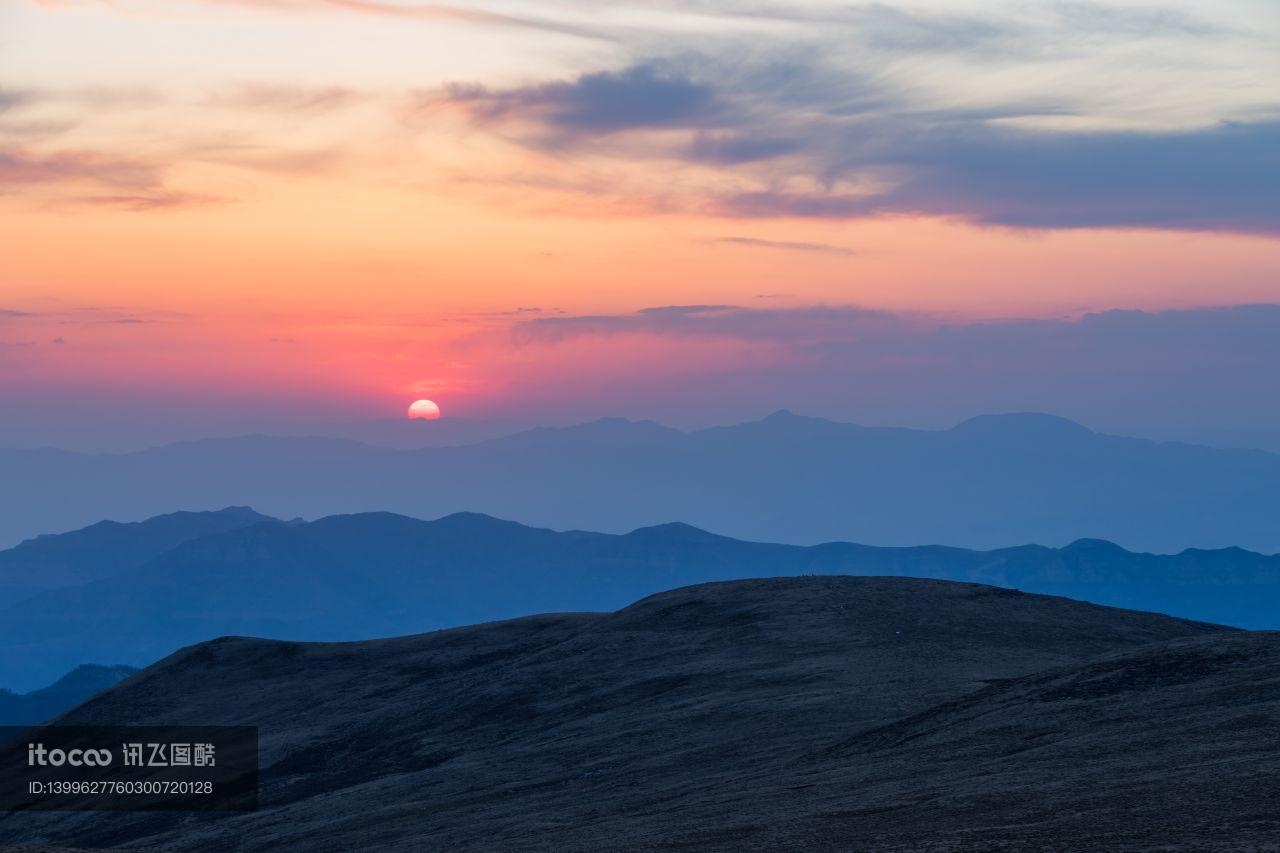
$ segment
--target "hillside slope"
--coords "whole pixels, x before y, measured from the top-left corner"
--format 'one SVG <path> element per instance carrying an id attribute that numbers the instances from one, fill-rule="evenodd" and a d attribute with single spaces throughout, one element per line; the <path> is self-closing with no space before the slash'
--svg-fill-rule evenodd
<path id="1" fill-rule="evenodd" d="M 1229 823 L 1233 842 L 1273 838 L 1280 821 L 1272 799 L 1278 767 L 1274 721 L 1280 709 L 1280 648 L 1275 637 L 976 585 L 910 579 L 813 577 L 709 584 L 656 595 L 614 613 L 547 615 L 405 638 L 348 644 L 301 644 L 230 637 L 183 650 L 67 715 L 62 723 L 215 723 L 260 725 L 263 808 L 248 815 L 17 814 L 0 817 L 0 840 L 137 849 L 285 851 L 588 850 L 919 849 L 990 849 L 997 838 L 1034 839 L 1049 849 L 1129 850 L 1176 842 L 1183 849 L 1212 849 Z M 1049 821 L 1059 802 L 1073 810 L 1101 802 L 1110 818 L 1100 830 L 1070 810 Z M 1119 819 L 1125 805 L 1141 798 L 1140 822 L 1126 828 Z M 1242 798 L 1250 784 L 1261 799 Z"/>

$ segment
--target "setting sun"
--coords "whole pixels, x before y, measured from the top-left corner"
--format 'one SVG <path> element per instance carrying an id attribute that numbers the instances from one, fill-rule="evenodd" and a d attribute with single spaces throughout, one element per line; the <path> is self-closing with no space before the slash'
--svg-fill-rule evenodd
<path id="1" fill-rule="evenodd" d="M 409 419 L 435 420 L 441 418 L 441 412 L 439 406 L 431 400 L 422 399 L 416 401 L 409 406 L 407 413 Z"/>

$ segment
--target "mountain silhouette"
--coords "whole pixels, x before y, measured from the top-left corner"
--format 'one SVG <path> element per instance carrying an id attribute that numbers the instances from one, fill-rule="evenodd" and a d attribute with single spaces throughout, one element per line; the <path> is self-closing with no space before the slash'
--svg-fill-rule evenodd
<path id="1" fill-rule="evenodd" d="M 940 544 L 991 549 L 1029 542 L 1060 546 L 1083 537 L 1108 539 L 1130 549 L 1161 552 L 1235 545 L 1269 554 L 1280 550 L 1280 455 L 1106 436 L 1059 418 L 1032 414 L 985 416 L 942 431 L 865 427 L 779 412 L 757 422 L 685 432 L 648 422 L 608 419 L 566 428 L 541 428 L 470 445 L 420 450 L 394 450 L 334 439 L 255 436 L 192 442 L 118 456 L 0 449 L 0 500 L 9 509 L 0 520 L 0 544 L 38 533 L 70 529 L 108 516 L 127 521 L 173 510 L 248 504 L 279 518 L 386 510 L 425 518 L 472 510 L 554 529 L 587 529 L 619 533 L 676 519 L 729 536 L 802 545 L 842 539 L 880 545 Z"/>
<path id="2" fill-rule="evenodd" d="M 219 511 L 205 512 L 176 512 L 133 523 L 102 521 L 70 533 L 38 536 L 0 553 L 0 606 L 5 606 L 45 590 L 85 583 L 114 575 L 135 567 L 189 540 L 242 527 L 271 519 L 246 507 L 228 507 Z"/>
<path id="3" fill-rule="evenodd" d="M 1262 850 L 1280 834 L 1275 759 L 1280 737 L 1280 637 L 978 585 L 897 578 L 806 577 L 711 583 L 654 595 L 613 613 L 549 614 L 410 637 L 346 644 L 303 644 L 228 637 L 184 649 L 62 717 L 63 724 L 209 723 L 259 725 L 261 737 L 261 809 L 248 814 L 23 813 L 0 818 L 0 842 L 188 851 L 519 850 L 544 851 L 962 850 Z"/>
<path id="4" fill-rule="evenodd" d="M 1252 628 L 1280 628 L 1280 558 L 1235 549 L 1186 551 L 1177 555 L 1134 554 L 1107 542 L 1079 541 L 1061 549 L 1027 546 L 985 552 L 943 547 L 883 548 L 839 542 L 807 547 L 739 541 L 675 522 L 620 535 L 540 529 L 466 512 L 427 522 L 385 512 L 328 517 L 311 523 L 264 522 L 190 540 L 134 568 L 86 583 L 44 592 L 0 611 L 0 685 L 31 690 L 84 661 L 145 665 L 185 645 L 230 633 L 294 640 L 353 640 L 405 634 L 546 612 L 613 610 L 646 595 L 690 584 L 742 578 L 815 574 L 892 575 L 972 581 Z"/>

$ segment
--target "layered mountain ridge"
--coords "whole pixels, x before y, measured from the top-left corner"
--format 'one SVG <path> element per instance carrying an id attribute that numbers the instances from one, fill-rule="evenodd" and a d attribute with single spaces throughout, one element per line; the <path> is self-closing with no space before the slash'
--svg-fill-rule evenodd
<path id="1" fill-rule="evenodd" d="M 1176 555 L 1137 554 L 1106 542 L 1084 539 L 1060 549 L 1029 545 L 986 552 L 944 547 L 880 548 L 844 542 L 805 547 L 740 541 L 671 522 L 621 535 L 540 529 L 466 512 L 428 522 L 385 512 L 328 517 L 310 523 L 263 521 L 191 539 L 148 560 L 90 582 L 47 590 L 0 610 L 0 684 L 22 691 L 44 685 L 82 662 L 143 666 L 183 646 L 230 633 L 296 640 L 353 640 L 392 636 L 547 612 L 611 610 L 658 591 L 704 582 L 784 575 L 893 575 L 978 582 L 1251 628 L 1280 628 L 1280 558 L 1233 549 L 1185 551 Z M 127 529 L 146 539 L 150 523 Z M 47 550 L 54 554 L 55 537 L 46 537 Z M 67 560 L 69 545 L 56 558 Z M 1 575 L 0 583 L 21 582 Z"/>
<path id="2" fill-rule="evenodd" d="M 984 415 L 943 431 L 867 427 L 780 412 L 758 421 L 686 432 L 649 422 L 608 419 L 570 427 L 534 429 L 468 445 L 401 451 L 334 439 L 254 436 L 183 443 L 118 456 L 0 449 L 0 501 L 12 509 L 0 519 L 0 544 L 109 517 L 137 519 L 172 510 L 248 504 L 269 515 L 304 518 L 385 510 L 422 518 L 473 510 L 538 526 L 620 533 L 674 519 L 737 538 L 804 544 L 841 540 L 888 546 L 934 543 L 986 549 L 1031 542 L 1060 546 L 1082 537 L 1109 539 L 1129 549 L 1162 552 L 1235 545 L 1268 553 L 1280 552 L 1280 455 L 1109 436 L 1051 415 L 1026 414 Z"/>

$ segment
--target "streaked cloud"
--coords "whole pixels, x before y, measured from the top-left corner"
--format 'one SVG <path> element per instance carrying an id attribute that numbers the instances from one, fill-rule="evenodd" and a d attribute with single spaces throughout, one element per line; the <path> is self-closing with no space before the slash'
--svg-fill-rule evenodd
<path id="1" fill-rule="evenodd" d="M 757 248 L 770 249 L 850 256 L 857 254 L 856 250 L 846 247 L 823 243 L 796 241 L 784 241 L 742 236 L 726 236 L 715 239 L 719 243 Z"/>
<path id="2" fill-rule="evenodd" d="M 1280 91 L 1265 82 L 1265 67 L 1250 75 L 1230 67 L 1232 45 L 1249 58 L 1266 31 L 1250 32 L 1239 9 L 1058 0 L 1024 4 L 778 3 L 756 0 L 623 3 L 605 9 L 579 0 L 457 4 L 386 0 L 82 0 L 46 0 L 44 7 L 89 6 L 132 13 L 218 8 L 293 15 L 350 14 L 372 19 L 451 21 L 599 36 L 608 42 L 586 51 L 564 49 L 542 65 L 579 70 L 471 79 L 461 70 L 453 83 L 427 85 L 412 96 L 411 135 L 429 135 L 437 151 L 450 125 L 434 121 L 434 110 L 459 112 L 470 121 L 455 153 L 464 162 L 473 129 L 553 159 L 546 169 L 529 168 L 519 153 L 509 157 L 525 174 L 596 200 L 590 211 L 686 212 L 730 218 L 854 219 L 885 216 L 934 217 L 1019 229 L 1136 228 L 1275 234 L 1280 227 L 1276 149 Z M 213 159 L 261 171 L 320 173 L 360 146 L 380 153 L 399 149 L 400 140 L 372 139 L 376 123 L 331 116 L 361 101 L 397 101 L 396 93 L 359 90 L 338 77 L 335 83 L 242 82 L 211 91 L 187 126 L 226 125 L 225 111 L 253 112 L 265 125 L 277 117 L 329 117 L 307 147 L 287 120 L 251 129 L 262 137 Z M 526 197 L 503 163 L 488 170 L 465 162 L 449 170 L 475 187 L 487 176 Z M 634 174 L 627 186 L 599 179 L 602 164 Z M 21 106 L 33 93 L 5 90 L 0 105 Z M 168 155 L 174 164 L 197 155 L 198 141 Z"/>
<path id="3" fill-rule="evenodd" d="M 114 208 L 122 210 L 141 212 L 173 209 L 206 205 L 225 201 L 215 195 L 168 190 L 157 190 L 150 192 L 76 196 L 65 199 L 70 203 L 89 206 Z"/>
<path id="4" fill-rule="evenodd" d="M 366 94 L 342 86 L 305 86 L 256 82 L 245 82 L 210 94 L 204 103 L 209 106 L 232 109 L 259 110 L 308 114 L 329 112 L 349 106 L 367 98 Z"/>
<path id="5" fill-rule="evenodd" d="M 467 109 L 478 121 L 491 122 L 510 119 L 542 125 L 550 135 L 568 145 L 574 137 L 606 135 L 636 129 L 713 125 L 723 106 L 716 102 L 716 91 L 711 85 L 695 82 L 676 70 L 654 61 L 617 70 L 589 73 L 572 80 L 501 90 L 475 85 L 450 85 L 438 96 L 427 95 L 423 102 L 427 107 L 437 100 Z"/>
<path id="6" fill-rule="evenodd" d="M 33 152 L 18 148 L 0 149 L 0 185 L 43 184 L 76 181 L 84 181 L 120 187 L 155 187 L 160 181 L 159 171 L 153 163 L 90 150 L 65 150 L 47 153 Z"/>
<path id="7" fill-rule="evenodd" d="M 520 343 L 559 342 L 582 336 L 651 335 L 691 338 L 726 338 L 747 341 L 814 341 L 851 334 L 881 333 L 886 329 L 896 329 L 910 322 L 889 312 L 855 307 L 819 307 L 769 310 L 744 308 L 731 305 L 676 305 L 647 308 L 628 314 L 543 317 L 521 322 L 514 327 L 514 337 Z"/>
<path id="8" fill-rule="evenodd" d="M 813 173 L 839 179 L 889 170 L 894 185 L 876 192 L 749 192 L 717 200 L 720 209 L 735 216 L 853 218 L 884 213 L 954 217 L 981 224 L 1026 228 L 1152 228 L 1280 234 L 1280 122 L 1265 121 L 1169 132 L 1059 132 L 1015 129 L 976 123 L 885 130 L 871 149 L 854 144 L 822 153 L 811 165 Z"/>
<path id="9" fill-rule="evenodd" d="M 522 346 L 570 353 L 581 347 L 601 363 L 627 363 L 630 369 L 599 389 L 583 410 L 679 419 L 695 399 L 701 416 L 714 422 L 761 412 L 762 403 L 870 423 L 946 425 L 976 413 L 1028 410 L 1049 411 L 1121 433 L 1202 438 L 1221 443 L 1250 443 L 1280 434 L 1280 399 L 1263 392 L 1280 372 L 1280 305 L 1266 304 L 1164 311 L 1113 310 L 1060 319 L 970 321 L 833 306 L 771 309 L 706 306 L 670 307 L 617 315 L 546 318 L 516 325 Z M 739 356 L 712 362 L 698 356 L 712 346 L 734 342 Z M 523 377 L 542 393 L 557 389 L 554 376 Z M 642 369 L 646 358 L 665 371 L 659 383 Z"/>
<path id="10" fill-rule="evenodd" d="M 25 104 L 30 102 L 35 98 L 34 93 L 24 90 L 0 88 L 0 113 Z"/>
<path id="11" fill-rule="evenodd" d="M 223 200 L 214 195 L 168 187 L 163 176 L 167 164 L 143 159 L 121 157 L 99 151 L 81 150 L 61 150 L 45 154 L 17 148 L 2 148 L 0 152 L 0 194 L 35 193 L 33 197 L 63 205 L 113 208 L 130 211 L 147 211 L 203 205 Z"/>
<path id="12" fill-rule="evenodd" d="M 456 21 L 480 25 L 538 30 L 591 38 L 599 38 L 600 34 L 586 27 L 576 27 L 550 18 L 528 17 L 470 6 L 389 0 L 186 0 L 186 7 L 207 6 L 290 13 L 336 12 L 408 20 L 431 21 Z M 127 14 L 150 13 L 173 14 L 175 3 L 152 0 L 33 0 L 37 5 L 50 11 L 85 6 L 97 6 Z"/>
<path id="13" fill-rule="evenodd" d="M 735 217 L 788 217 L 850 219 L 888 214 L 955 218 L 978 224 L 1028 228 L 1148 228 L 1280 234 L 1280 120 L 1263 119 L 1170 129 L 1064 130 L 1008 121 L 1044 113 L 1040 105 L 1006 105 L 987 114 L 975 109 L 918 111 L 889 83 L 792 58 L 749 66 L 718 63 L 705 56 L 647 61 L 615 71 L 588 73 L 572 80 L 501 90 L 451 85 L 437 98 L 468 111 L 480 124 L 507 124 L 506 132 L 536 149 L 568 154 L 579 149 L 656 167 L 671 160 L 718 167 L 756 188 L 727 193 L 717 187 L 702 190 L 704 211 Z"/>
<path id="14" fill-rule="evenodd" d="M 1097 2 L 1059 2 L 1025 3 L 1012 7 L 989 4 L 985 9 L 958 2 L 943 10 L 884 3 L 842 4 L 713 4 L 722 9 L 740 8 L 742 14 L 855 29 L 866 46 L 890 52 L 952 52 L 1005 55 L 1053 53 L 1084 49 L 1083 41 L 1216 36 L 1230 33 L 1230 29 L 1207 18 L 1180 9 Z"/>

